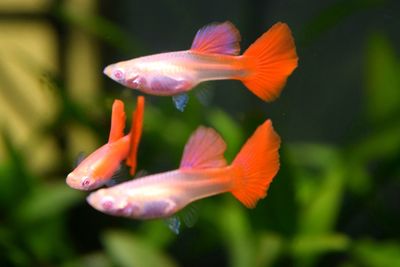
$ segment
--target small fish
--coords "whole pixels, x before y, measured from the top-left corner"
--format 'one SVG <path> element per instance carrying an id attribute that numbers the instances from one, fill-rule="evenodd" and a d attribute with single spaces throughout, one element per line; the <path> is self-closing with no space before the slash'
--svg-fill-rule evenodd
<path id="1" fill-rule="evenodd" d="M 227 145 L 217 132 L 210 128 L 200 127 L 194 132 L 185 147 L 180 168 L 172 171 L 156 174 L 125 182 L 110 188 L 100 189 L 90 194 L 87 199 L 88 203 L 96 209 L 107 214 L 137 219 L 169 218 L 193 201 L 226 192 L 230 192 L 242 203 L 249 208 L 253 208 L 260 199 L 265 197 L 269 186 L 279 169 L 279 156 L 280 138 L 274 130 L 271 121 L 267 120 L 260 126 L 244 145 L 234 160 L 232 164 L 228 166 L 223 155 Z"/>
<path id="2" fill-rule="evenodd" d="M 126 116 L 124 110 L 124 105 L 122 101 L 118 100 L 114 101 L 112 109 L 112 115 L 110 131 L 108 143 L 100 147 L 86 158 L 67 176 L 66 182 L 71 188 L 82 190 L 93 190 L 107 183 L 112 178 L 114 173 L 119 169 L 122 160 L 126 160 L 127 165 L 129 165 L 131 175 L 135 174 L 136 166 L 136 159 L 137 151 L 142 131 L 144 107 L 144 96 L 139 96 L 137 100 L 137 105 L 132 117 L 132 124 L 130 133 L 124 136 L 124 132 Z"/>
<path id="3" fill-rule="evenodd" d="M 138 90 L 151 95 L 166 96 L 184 95 L 201 82 L 213 80 L 233 79 L 242 81 L 247 88 L 264 101 L 271 101 L 278 97 L 288 77 L 297 66 L 298 59 L 295 44 L 291 32 L 287 24 L 279 22 L 274 25 L 258 39 L 240 56 L 240 33 L 232 23 L 227 21 L 223 23 L 214 23 L 201 28 L 197 33 L 189 50 L 156 54 L 137 58 L 109 65 L 104 69 L 104 73 L 113 80 L 127 87 Z M 183 109 L 188 100 L 187 96 L 173 100 L 179 110 Z"/>

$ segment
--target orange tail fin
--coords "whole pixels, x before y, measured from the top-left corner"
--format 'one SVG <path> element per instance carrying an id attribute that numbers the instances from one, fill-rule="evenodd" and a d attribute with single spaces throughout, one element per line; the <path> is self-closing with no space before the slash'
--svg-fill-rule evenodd
<path id="1" fill-rule="evenodd" d="M 244 52 L 243 57 L 248 59 L 249 75 L 242 79 L 243 84 L 256 95 L 265 101 L 271 101 L 277 98 L 285 84 L 288 77 L 294 70 L 297 66 L 298 57 L 297 57 L 295 44 L 289 27 L 284 23 L 279 22 L 274 25 L 265 33 L 260 37 Z"/>
<path id="2" fill-rule="evenodd" d="M 126 161 L 127 165 L 131 167 L 130 170 L 130 174 L 133 176 L 136 170 L 137 160 L 137 153 L 140 140 L 142 132 L 143 122 L 144 108 L 145 100 L 143 96 L 139 96 L 137 100 L 137 105 L 135 111 L 133 112 L 132 119 L 132 123 L 130 133 L 130 149 L 129 154 Z"/>
<path id="3" fill-rule="evenodd" d="M 279 155 L 278 151 L 280 146 L 280 139 L 278 135 L 273 129 L 271 121 L 267 120 L 262 125 L 258 127 L 254 134 L 250 137 L 236 157 L 232 164 L 232 165 L 237 171 L 237 173 L 231 193 L 242 203 L 249 208 L 254 208 L 258 200 L 265 197 L 269 186 L 279 169 Z"/>
<path id="4" fill-rule="evenodd" d="M 108 143 L 110 143 L 114 142 L 118 140 L 124 136 L 125 120 L 126 118 L 124 110 L 124 104 L 121 100 L 115 99 L 113 103 L 112 110 L 112 116 L 110 130 Z"/>

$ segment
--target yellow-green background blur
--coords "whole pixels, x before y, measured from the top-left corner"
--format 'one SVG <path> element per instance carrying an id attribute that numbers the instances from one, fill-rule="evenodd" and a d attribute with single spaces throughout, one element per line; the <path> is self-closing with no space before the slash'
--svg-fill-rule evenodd
<path id="1" fill-rule="evenodd" d="M 137 266 L 229 266 L 238 267 L 285 266 L 400 267 L 400 1 L 392 0 L 253 0 L 152 1 L 40 0 L 0 0 L 0 266 L 124 267 Z M 66 175 L 71 171 L 80 152 L 88 154 L 107 141 L 111 108 L 114 98 L 124 99 L 129 117 L 135 106 L 137 93 L 110 80 L 101 72 L 105 66 L 118 61 L 153 53 L 188 49 L 197 30 L 208 23 L 231 20 L 242 34 L 242 51 L 273 24 L 278 21 L 286 22 L 292 29 L 299 57 L 299 66 L 290 78 L 280 97 L 274 103 L 265 103 L 253 95 L 239 81 L 221 81 L 206 83 L 201 90 L 207 91 L 208 102 L 202 105 L 193 92 L 184 114 L 176 110 L 170 97 L 147 97 L 143 135 L 138 154 L 138 169 L 151 173 L 177 169 L 185 141 L 198 125 L 212 126 L 219 131 L 229 145 L 226 155 L 229 162 L 258 125 L 270 117 L 282 139 L 280 171 L 269 189 L 268 196 L 253 210 L 247 209 L 228 193 L 199 201 L 196 207 L 198 219 L 192 228 L 183 227 L 180 235 L 174 235 L 163 221 L 137 221 L 108 216 L 92 209 L 85 201 L 86 193 L 75 191 L 65 184 Z"/>

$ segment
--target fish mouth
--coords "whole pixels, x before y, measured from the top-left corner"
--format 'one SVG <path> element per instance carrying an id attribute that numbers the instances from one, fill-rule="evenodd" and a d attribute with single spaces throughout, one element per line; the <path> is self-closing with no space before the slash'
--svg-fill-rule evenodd
<path id="1" fill-rule="evenodd" d="M 109 77 L 111 78 L 111 66 L 109 65 L 110 66 L 106 66 L 103 71 L 103 75 L 104 74 Z"/>

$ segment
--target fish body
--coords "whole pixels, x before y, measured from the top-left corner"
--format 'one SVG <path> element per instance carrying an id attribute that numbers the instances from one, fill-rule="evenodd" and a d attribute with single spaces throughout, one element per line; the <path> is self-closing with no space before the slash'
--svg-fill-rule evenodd
<path id="1" fill-rule="evenodd" d="M 125 126 L 125 115 L 123 102 L 119 100 L 114 100 L 110 134 L 108 143 L 107 143 L 96 150 L 81 162 L 67 177 L 66 182 L 70 187 L 81 190 L 93 190 L 103 185 L 111 179 L 113 175 L 119 168 L 122 161 L 127 159 L 127 163 L 131 168 L 131 174 L 135 173 L 136 163 L 136 155 L 142 129 L 142 125 L 144 104 L 144 97 L 139 97 L 137 106 L 133 116 L 130 134 L 124 135 L 123 131 Z"/>
<path id="2" fill-rule="evenodd" d="M 210 169 L 206 171 L 202 170 L 176 170 L 157 174 L 133 180 L 113 187 L 112 190 L 114 195 L 120 196 L 118 203 L 114 204 L 113 197 L 106 197 L 109 193 L 107 189 L 101 189 L 95 194 L 102 199 L 102 208 L 109 209 L 112 215 L 143 219 L 164 218 L 171 216 L 195 200 L 222 193 L 229 191 L 232 186 L 232 180 L 228 173 L 234 174 L 229 166 L 225 168 Z M 91 204 L 95 201 L 93 196 L 88 200 Z"/>
<path id="3" fill-rule="evenodd" d="M 285 23 L 278 22 L 274 25 L 255 42 L 240 56 L 240 34 L 233 24 L 229 22 L 211 24 L 204 27 L 198 31 L 192 45 L 189 50 L 164 53 L 141 57 L 108 65 L 103 72 L 112 79 L 129 88 L 136 89 L 149 94 L 163 96 L 172 96 L 188 92 L 201 82 L 215 80 L 233 79 L 242 81 L 248 89 L 265 101 L 272 101 L 279 95 L 288 77 L 297 66 L 297 56 L 294 41 L 289 28 Z"/>
<path id="4" fill-rule="evenodd" d="M 87 199 L 88 203 L 98 210 L 108 214 L 138 219 L 168 218 L 192 202 L 207 197 L 227 192 L 231 192 L 236 198 L 249 208 L 254 207 L 259 199 L 265 197 L 269 185 L 279 169 L 279 153 L 280 139 L 273 129 L 271 123 L 268 119 L 264 124 L 260 126 L 243 147 L 231 165 L 227 165 L 223 154 L 226 148 L 226 144 L 218 134 L 210 128 L 200 127 L 191 137 L 186 145 L 180 167 L 179 169 L 167 172 L 151 175 L 119 184 L 113 187 L 99 190 L 90 194 Z"/>
<path id="5" fill-rule="evenodd" d="M 111 69 L 116 69 L 116 71 L 121 71 L 125 69 L 124 79 L 119 80 L 122 84 L 128 87 L 136 89 L 148 94 L 163 96 L 171 96 L 187 92 L 200 83 L 205 81 L 229 79 L 239 79 L 246 76 L 247 71 L 244 58 L 240 56 L 218 55 L 214 55 L 188 50 L 182 51 L 163 53 L 141 57 L 109 66 L 105 69 L 105 73 L 111 73 Z M 125 68 L 122 66 L 132 66 Z"/>

